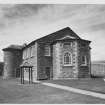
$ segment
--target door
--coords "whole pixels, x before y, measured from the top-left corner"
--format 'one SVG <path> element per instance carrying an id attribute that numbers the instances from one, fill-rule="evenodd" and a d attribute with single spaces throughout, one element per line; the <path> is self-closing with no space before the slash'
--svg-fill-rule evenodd
<path id="1" fill-rule="evenodd" d="M 46 70 L 46 74 L 48 81 L 50 78 L 50 67 L 46 67 L 45 72 Z"/>
<path id="2" fill-rule="evenodd" d="M 29 82 L 29 68 L 24 68 L 24 80 L 28 80 Z"/>

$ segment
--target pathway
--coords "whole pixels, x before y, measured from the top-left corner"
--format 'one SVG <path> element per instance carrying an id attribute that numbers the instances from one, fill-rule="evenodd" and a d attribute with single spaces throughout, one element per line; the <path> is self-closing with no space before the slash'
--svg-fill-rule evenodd
<path id="1" fill-rule="evenodd" d="M 66 86 L 64 86 L 52 83 L 41 82 L 37 82 L 43 84 L 44 85 L 56 88 L 69 91 L 72 92 L 86 95 L 92 96 L 98 98 L 105 99 L 105 94 L 98 93 L 94 92 L 81 89 L 74 88 Z"/>

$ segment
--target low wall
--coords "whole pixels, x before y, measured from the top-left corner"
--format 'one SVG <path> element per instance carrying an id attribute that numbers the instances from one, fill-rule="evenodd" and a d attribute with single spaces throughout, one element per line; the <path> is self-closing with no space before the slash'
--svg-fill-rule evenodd
<path id="1" fill-rule="evenodd" d="M 101 77 L 105 77 L 105 64 L 103 63 L 93 63 L 95 64 L 91 64 L 91 74 L 92 76 Z"/>

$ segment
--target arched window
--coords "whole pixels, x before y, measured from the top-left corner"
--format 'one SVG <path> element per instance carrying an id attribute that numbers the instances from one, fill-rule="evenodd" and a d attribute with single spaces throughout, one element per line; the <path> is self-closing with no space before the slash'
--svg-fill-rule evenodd
<path id="1" fill-rule="evenodd" d="M 64 65 L 71 65 L 72 63 L 72 57 L 71 53 L 67 52 L 65 53 L 64 54 Z"/>

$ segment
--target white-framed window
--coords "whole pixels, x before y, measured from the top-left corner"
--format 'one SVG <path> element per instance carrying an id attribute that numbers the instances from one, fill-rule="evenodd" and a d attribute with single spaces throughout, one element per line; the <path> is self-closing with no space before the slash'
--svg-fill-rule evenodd
<path id="1" fill-rule="evenodd" d="M 30 54 L 29 54 L 31 58 L 32 56 L 32 45 L 30 48 Z"/>
<path id="2" fill-rule="evenodd" d="M 64 66 L 72 66 L 72 54 L 69 52 L 65 52 L 63 56 L 63 62 Z"/>
<path id="3" fill-rule="evenodd" d="M 23 59 L 26 59 L 27 55 L 26 54 L 26 50 L 24 50 L 23 53 Z"/>
<path id="4" fill-rule="evenodd" d="M 84 56 L 81 56 L 81 66 L 86 66 L 87 64 L 87 59 L 86 55 L 82 55 Z"/>
<path id="5" fill-rule="evenodd" d="M 34 52 L 35 50 L 34 46 L 32 46 L 23 50 L 23 59 L 27 59 L 34 56 Z"/>
<path id="6" fill-rule="evenodd" d="M 64 42 L 63 47 L 63 48 L 68 49 L 66 48 L 71 48 L 72 46 L 72 42 Z"/>
<path id="7" fill-rule="evenodd" d="M 34 55 L 34 46 L 31 46 L 30 49 L 30 57 L 33 57 Z"/>
<path id="8" fill-rule="evenodd" d="M 30 48 L 27 48 L 27 58 L 30 58 Z"/>
<path id="9" fill-rule="evenodd" d="M 30 54 L 29 49 L 29 48 L 25 49 L 24 48 L 23 55 L 23 59 L 25 59 L 29 58 L 29 52 Z"/>
<path id="10" fill-rule="evenodd" d="M 25 59 L 25 51 L 23 51 L 22 58 Z"/>
<path id="11" fill-rule="evenodd" d="M 32 57 L 33 57 L 35 53 L 35 46 L 33 44 L 32 49 L 32 53 L 31 51 L 32 55 L 31 53 Z"/>
<path id="12" fill-rule="evenodd" d="M 31 46 L 30 49 L 30 57 L 33 57 L 33 46 Z"/>
<path id="13" fill-rule="evenodd" d="M 46 56 L 51 56 L 50 45 L 45 45 L 44 50 L 45 57 Z"/>

